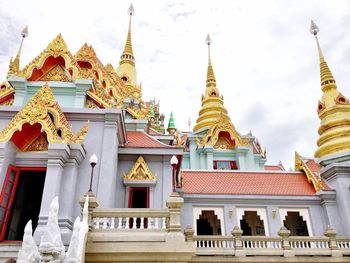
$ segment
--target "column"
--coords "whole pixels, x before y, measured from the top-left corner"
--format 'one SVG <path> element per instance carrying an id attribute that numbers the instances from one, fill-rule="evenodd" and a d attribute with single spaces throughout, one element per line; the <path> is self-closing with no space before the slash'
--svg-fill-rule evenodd
<path id="1" fill-rule="evenodd" d="M 13 106 L 24 106 L 25 102 L 26 102 L 27 90 L 26 83 L 26 79 L 22 77 L 9 77 L 8 80 L 11 83 L 15 90 L 15 96 Z"/>
<path id="2" fill-rule="evenodd" d="M 116 190 L 117 182 L 116 183 L 117 172 L 117 158 L 118 148 L 117 125 L 118 114 L 115 110 L 111 109 L 106 109 L 103 137 L 102 143 L 100 160 L 97 165 L 100 166 L 99 171 L 95 168 L 96 176 L 98 178 L 98 182 L 96 196 L 99 201 L 100 207 L 106 208 L 110 208 L 115 207 Z"/>
<path id="3" fill-rule="evenodd" d="M 207 162 L 207 166 L 206 169 L 211 170 L 213 170 L 213 147 L 206 147 L 205 149 Z"/>
<path id="4" fill-rule="evenodd" d="M 92 80 L 78 79 L 79 80 L 75 80 L 76 90 L 75 98 L 74 107 L 79 108 L 83 108 L 85 107 L 86 97 L 86 91 L 90 89 L 93 85 Z"/>
<path id="5" fill-rule="evenodd" d="M 65 164 L 69 158 L 70 150 L 67 144 L 63 143 L 49 143 L 47 168 L 44 187 L 41 205 L 38 223 L 38 225 L 35 231 L 34 236 L 36 242 L 40 242 L 40 238 L 45 228 L 47 222 L 49 211 L 50 204 L 55 196 L 59 196 L 60 194 L 61 185 L 63 170 Z"/>
<path id="6" fill-rule="evenodd" d="M 0 186 L 3 186 L 3 183 L 5 179 L 8 170 L 8 166 L 11 164 L 15 165 L 16 163 L 16 148 L 14 144 L 10 141 L 6 142 L 0 142 Z M 1 192 L 1 188 L 0 190 Z"/>
<path id="7" fill-rule="evenodd" d="M 59 199 L 60 208 L 58 218 L 59 223 L 61 230 L 62 236 L 62 240 L 65 245 L 69 243 L 75 219 L 74 209 L 77 205 L 77 201 L 75 199 L 76 189 L 76 185 L 79 167 L 81 163 L 85 158 L 86 154 L 85 150 L 81 144 L 69 144 L 70 156 L 66 163 L 65 167 L 64 167 L 60 192 Z"/>

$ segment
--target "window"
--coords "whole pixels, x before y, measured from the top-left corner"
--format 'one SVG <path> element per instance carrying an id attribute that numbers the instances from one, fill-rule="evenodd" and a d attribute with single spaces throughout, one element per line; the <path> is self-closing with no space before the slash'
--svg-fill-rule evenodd
<path id="1" fill-rule="evenodd" d="M 236 161 L 214 161 L 213 164 L 213 169 L 216 170 L 238 170 L 238 167 Z"/>

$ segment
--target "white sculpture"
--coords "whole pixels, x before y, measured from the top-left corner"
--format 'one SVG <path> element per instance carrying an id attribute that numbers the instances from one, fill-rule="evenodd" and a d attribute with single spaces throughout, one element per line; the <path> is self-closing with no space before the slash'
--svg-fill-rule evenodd
<path id="1" fill-rule="evenodd" d="M 36 263 L 40 262 L 40 256 L 39 252 L 32 235 L 32 222 L 33 221 L 29 220 L 25 227 L 24 232 L 22 247 L 19 252 L 18 254 L 18 258 L 17 262 L 20 263 Z"/>
<path id="2" fill-rule="evenodd" d="M 59 206 L 58 201 L 58 197 L 56 196 L 51 203 L 47 226 L 45 231 L 41 239 L 39 250 L 42 255 L 42 261 L 47 262 L 53 261 L 58 262 L 63 261 L 65 254 L 65 249 L 62 242 L 61 237 L 60 229 L 58 223 L 58 212 Z"/>
<path id="3" fill-rule="evenodd" d="M 82 262 L 84 248 L 88 231 L 88 195 L 86 198 L 84 205 L 82 222 L 80 222 L 80 217 L 76 218 L 73 228 L 73 231 L 69 247 L 65 258 L 65 248 L 62 243 L 60 229 L 58 223 L 58 210 L 59 208 L 58 197 L 56 196 L 51 203 L 47 226 L 40 242 L 39 251 L 32 236 L 32 225 L 31 220 L 26 224 L 23 240 L 22 247 L 18 255 L 18 263 L 25 263 L 53 262 L 58 263 L 78 263 Z"/>
<path id="4" fill-rule="evenodd" d="M 79 259 L 82 259 L 82 254 L 84 251 L 84 246 L 86 242 L 86 236 L 88 232 L 89 228 L 88 223 L 88 207 L 89 197 L 87 194 L 86 197 L 83 209 L 83 216 L 79 233 L 79 245 L 78 249 L 79 253 Z"/>
<path id="5" fill-rule="evenodd" d="M 80 224 L 80 219 L 81 218 L 77 217 L 74 223 L 73 227 L 73 231 L 69 247 L 65 258 L 64 263 L 76 263 L 80 262 L 79 257 L 79 236 Z"/>

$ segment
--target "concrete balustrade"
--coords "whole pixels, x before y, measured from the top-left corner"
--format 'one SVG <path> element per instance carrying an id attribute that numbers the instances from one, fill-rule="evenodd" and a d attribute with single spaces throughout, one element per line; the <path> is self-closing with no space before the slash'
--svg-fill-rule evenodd
<path id="1" fill-rule="evenodd" d="M 282 228 L 278 236 L 274 237 L 266 236 L 242 236 L 240 229 L 236 227 L 232 232 L 232 236 L 193 236 L 192 239 L 196 247 L 196 255 L 234 255 L 239 257 L 244 256 L 282 256 L 286 257 L 301 256 L 325 256 L 340 257 L 350 255 L 350 237 L 335 237 L 335 231 L 331 229 L 327 229 L 324 236 L 317 237 L 291 236 L 289 230 Z"/>
<path id="2" fill-rule="evenodd" d="M 94 230 L 130 230 L 134 231 L 147 230 L 167 230 L 167 223 L 169 220 L 170 214 L 168 209 L 160 209 L 138 208 L 120 208 L 106 209 L 98 208 L 93 211 L 92 216 L 92 224 Z"/>

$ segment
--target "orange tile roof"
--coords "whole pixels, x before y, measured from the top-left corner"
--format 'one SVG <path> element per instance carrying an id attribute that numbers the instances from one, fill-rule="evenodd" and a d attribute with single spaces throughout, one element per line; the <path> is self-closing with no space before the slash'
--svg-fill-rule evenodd
<path id="1" fill-rule="evenodd" d="M 160 133 L 152 128 L 149 128 L 148 134 L 151 135 L 156 135 L 154 136 L 161 135 L 165 135 L 161 133 Z"/>
<path id="2" fill-rule="evenodd" d="M 173 146 L 167 145 L 161 142 L 149 135 L 143 132 L 129 131 L 127 133 L 127 137 L 128 143 L 123 147 L 130 148 L 174 148 Z"/>
<path id="3" fill-rule="evenodd" d="M 219 171 L 192 171 L 186 170 L 182 172 L 184 193 L 189 194 L 216 194 L 239 195 L 278 195 L 301 196 L 308 196 L 315 195 L 315 191 L 312 185 L 307 180 L 306 176 L 300 172 L 265 172 L 263 171 L 255 172 L 229 171 L 231 172 Z"/>
<path id="4" fill-rule="evenodd" d="M 318 173 L 319 175 L 321 168 L 321 166 L 312 159 L 308 159 L 310 160 L 306 160 L 305 163 L 308 167 L 313 173 Z"/>
<path id="5" fill-rule="evenodd" d="M 283 167 L 282 167 L 278 165 L 265 165 L 264 168 L 264 170 L 271 171 L 284 171 Z"/>

